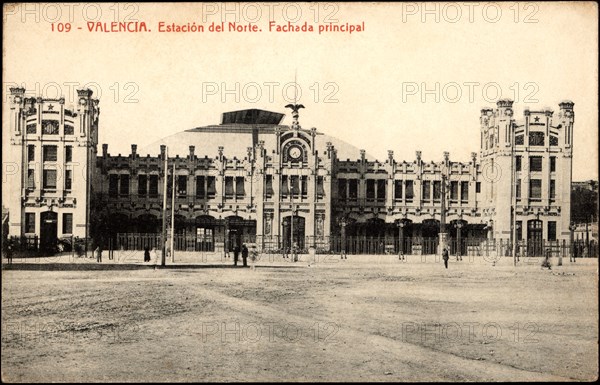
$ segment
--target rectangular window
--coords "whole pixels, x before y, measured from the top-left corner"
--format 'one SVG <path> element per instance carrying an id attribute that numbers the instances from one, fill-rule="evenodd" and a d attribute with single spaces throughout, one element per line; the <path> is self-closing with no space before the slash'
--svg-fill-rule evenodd
<path id="1" fill-rule="evenodd" d="M 317 176 L 317 198 L 323 198 L 325 194 L 324 189 L 324 180 L 323 176 Z"/>
<path id="2" fill-rule="evenodd" d="M 522 225 L 522 221 L 516 221 L 516 237 L 519 241 L 523 239 L 522 235 L 523 233 Z"/>
<path id="3" fill-rule="evenodd" d="M 302 176 L 301 179 L 301 193 L 302 197 L 307 197 L 308 193 L 308 181 L 307 176 Z"/>
<path id="4" fill-rule="evenodd" d="M 358 198 L 358 186 L 359 184 L 358 179 L 350 179 L 348 180 L 349 188 L 349 196 L 350 200 L 356 201 Z"/>
<path id="5" fill-rule="evenodd" d="M 552 201 L 553 200 L 556 198 L 556 181 L 552 179 L 550 180 L 549 191 L 549 197 Z"/>
<path id="6" fill-rule="evenodd" d="M 406 183 L 405 188 L 406 186 L 405 196 L 406 202 L 412 202 L 412 201 L 414 198 L 414 192 L 413 190 L 414 186 L 414 182 L 411 180 L 407 180 Z"/>
<path id="7" fill-rule="evenodd" d="M 403 181 L 401 180 L 395 180 L 395 184 L 394 199 L 397 200 L 402 200 L 402 189 Z"/>
<path id="8" fill-rule="evenodd" d="M 461 183 L 461 202 L 468 202 L 469 196 L 469 182 L 464 181 L 462 182 Z"/>
<path id="9" fill-rule="evenodd" d="M 143 196 L 145 196 L 147 193 L 147 175 L 141 174 L 138 177 L 138 195 Z"/>
<path id="10" fill-rule="evenodd" d="M 288 177 L 287 175 L 282 175 L 281 178 L 281 195 L 285 197 L 286 196 L 289 194 Z"/>
<path id="11" fill-rule="evenodd" d="M 73 171 L 71 170 L 65 170 L 65 190 L 69 191 L 72 190 L 72 185 L 73 179 L 72 181 L 73 175 Z"/>
<path id="12" fill-rule="evenodd" d="M 545 139 L 545 135 L 544 132 L 530 132 L 529 135 L 529 146 L 544 146 Z"/>
<path id="13" fill-rule="evenodd" d="M 524 145 L 524 135 L 517 135 L 515 138 L 515 145 Z"/>
<path id="14" fill-rule="evenodd" d="M 72 153 L 73 147 L 71 146 L 65 146 L 65 162 L 72 162 Z"/>
<path id="15" fill-rule="evenodd" d="M 159 176 L 157 175 L 150 175 L 149 178 L 149 195 L 154 197 L 158 196 L 158 192 Z"/>
<path id="16" fill-rule="evenodd" d="M 35 145 L 29 145 L 27 146 L 28 154 L 28 161 L 31 162 L 35 160 Z"/>
<path id="17" fill-rule="evenodd" d="M 48 145 L 50 146 L 43 146 L 43 161 L 46 162 L 56 162 L 57 160 L 57 146 L 52 146 Z"/>
<path id="18" fill-rule="evenodd" d="M 481 182 L 476 182 L 476 193 L 481 193 Z"/>
<path id="19" fill-rule="evenodd" d="M 290 176 L 291 183 L 290 188 L 291 186 L 291 192 L 294 197 L 298 196 L 300 193 L 300 177 L 296 175 L 291 175 L 293 176 Z"/>
<path id="20" fill-rule="evenodd" d="M 556 222 L 554 221 L 548 221 L 548 241 L 556 241 Z"/>
<path id="21" fill-rule="evenodd" d="M 109 196 L 114 197 L 118 196 L 118 180 L 119 176 L 116 174 L 110 174 L 109 177 Z"/>
<path id="22" fill-rule="evenodd" d="M 515 159 L 515 170 L 517 171 L 521 171 L 522 165 L 522 156 L 516 156 Z"/>
<path id="23" fill-rule="evenodd" d="M 211 199 L 215 197 L 216 193 L 216 177 L 212 176 L 208 176 L 207 183 L 207 198 Z"/>
<path id="24" fill-rule="evenodd" d="M 203 176 L 196 176 L 196 197 L 199 198 L 205 198 L 206 193 L 205 190 L 205 177 Z"/>
<path id="25" fill-rule="evenodd" d="M 228 198 L 233 198 L 234 192 L 234 178 L 229 176 L 226 176 L 225 179 L 225 197 Z"/>
<path id="26" fill-rule="evenodd" d="M 245 192 L 244 177 L 236 177 L 236 197 L 238 198 L 242 198 L 245 196 Z"/>
<path id="27" fill-rule="evenodd" d="M 541 199 L 542 187 L 541 189 L 542 184 L 542 180 L 540 179 L 531 179 L 530 182 L 530 188 L 529 195 L 531 199 Z"/>
<path id="28" fill-rule="evenodd" d="M 337 180 L 338 184 L 338 198 L 341 200 L 346 200 L 347 190 L 346 179 L 341 178 Z"/>
<path id="29" fill-rule="evenodd" d="M 556 170 L 556 158 L 555 156 L 551 156 L 550 159 L 550 172 L 555 172 Z"/>
<path id="30" fill-rule="evenodd" d="M 183 197 L 187 196 L 187 176 L 183 175 L 179 175 L 177 179 L 177 192 L 178 196 Z"/>
<path id="31" fill-rule="evenodd" d="M 65 234 L 72 234 L 73 224 L 73 214 L 69 213 L 64 213 L 62 219 L 62 233 Z"/>
<path id="32" fill-rule="evenodd" d="M 431 188 L 431 184 L 430 181 L 423 181 L 422 186 L 422 200 L 428 202 L 426 201 L 430 201 Z"/>
<path id="33" fill-rule="evenodd" d="M 454 201 L 457 201 L 458 199 L 458 182 L 456 181 L 451 181 L 450 184 L 450 199 Z"/>
<path id="34" fill-rule="evenodd" d="M 120 177 L 120 195 L 129 195 L 129 190 L 130 192 L 129 186 L 129 174 L 121 174 Z"/>
<path id="35" fill-rule="evenodd" d="M 28 169 L 28 175 L 27 184 L 27 188 L 32 190 L 35 189 L 35 170 L 33 169 Z"/>
<path id="36" fill-rule="evenodd" d="M 273 176 L 271 175 L 266 175 L 266 183 L 265 189 L 267 199 L 272 197 L 274 193 L 273 184 Z"/>
<path id="37" fill-rule="evenodd" d="M 43 188 L 46 189 L 56 189 L 57 187 L 57 171 L 55 170 L 43 170 Z"/>
<path id="38" fill-rule="evenodd" d="M 542 157 L 540 156 L 531 156 L 530 158 L 529 156 L 530 167 L 530 171 L 533 172 L 541 172 L 542 170 Z"/>
<path id="39" fill-rule="evenodd" d="M 25 216 L 25 233 L 35 233 L 35 218 L 36 214 L 34 213 L 26 213 Z"/>
<path id="40" fill-rule="evenodd" d="M 517 179 L 516 181 L 515 190 L 515 195 L 517 199 L 520 199 L 521 197 L 521 179 Z"/>
<path id="41" fill-rule="evenodd" d="M 367 194 L 366 198 L 370 200 L 374 200 L 375 198 L 375 180 L 371 179 L 369 179 L 368 178 L 366 188 L 367 186 Z"/>
<path id="42" fill-rule="evenodd" d="M 433 199 L 437 201 L 440 201 L 441 197 L 441 181 L 433 181 Z"/>
<path id="43" fill-rule="evenodd" d="M 74 133 L 74 127 L 72 125 L 66 124 L 64 126 L 64 134 L 67 135 L 73 135 Z"/>
<path id="44" fill-rule="evenodd" d="M 378 179 L 377 182 L 377 200 L 380 201 L 384 201 L 386 198 L 386 180 L 382 179 Z"/>

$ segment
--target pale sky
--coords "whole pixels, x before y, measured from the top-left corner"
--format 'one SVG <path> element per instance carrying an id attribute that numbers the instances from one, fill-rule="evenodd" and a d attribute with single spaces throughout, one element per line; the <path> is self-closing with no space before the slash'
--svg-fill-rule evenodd
<path id="1" fill-rule="evenodd" d="M 300 121 L 304 129 L 314 127 L 328 135 L 336 136 L 384 161 L 388 150 L 394 150 L 396 160 L 414 160 L 416 150 L 421 150 L 425 161 L 441 161 L 444 151 L 450 151 L 451 160 L 468 161 L 470 152 L 479 152 L 479 112 L 482 107 L 493 107 L 500 96 L 514 99 L 517 118 L 526 105 L 533 111 L 548 106 L 558 112 L 558 103 L 565 98 L 575 101 L 574 180 L 598 179 L 598 136 L 598 12 L 596 3 L 503 3 L 486 7 L 486 3 L 477 3 L 425 4 L 321 4 L 291 3 L 287 6 L 245 5 L 225 4 L 104 4 L 92 7 L 82 3 L 75 7 L 34 5 L 5 6 L 3 44 L 3 102 L 10 86 L 21 85 L 48 98 L 63 93 L 67 105 L 76 103 L 71 87 L 88 84 L 100 93 L 100 143 L 108 143 L 110 154 L 129 154 L 132 142 L 141 148 L 165 136 L 194 127 L 219 123 L 221 112 L 250 108 L 257 108 L 286 113 L 284 124 L 292 124 L 282 92 L 285 85 L 297 79 L 301 92 L 298 102 L 303 104 Z M 302 12 L 296 25 L 328 26 L 326 17 L 366 28 L 360 32 L 269 32 L 269 15 L 279 26 L 295 19 L 298 11 Z M 89 32 L 87 22 L 101 13 L 100 22 L 131 20 L 143 21 L 151 32 Z M 236 16 L 242 26 L 253 20 L 261 32 L 208 32 L 210 22 L 233 21 Z M 206 32 L 159 33 L 159 22 L 202 25 Z M 57 31 L 70 21 L 71 31 Z M 293 99 L 293 88 L 287 88 L 289 99 Z"/>

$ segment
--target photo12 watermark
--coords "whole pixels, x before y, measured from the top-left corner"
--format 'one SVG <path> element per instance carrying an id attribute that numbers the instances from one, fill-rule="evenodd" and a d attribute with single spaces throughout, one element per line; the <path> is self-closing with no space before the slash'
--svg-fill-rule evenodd
<path id="1" fill-rule="evenodd" d="M 340 86 L 335 82 L 314 82 L 308 85 L 303 86 L 296 82 L 288 82 L 284 83 L 276 81 L 258 82 L 238 82 L 230 83 L 222 82 L 206 81 L 202 83 L 202 102 L 219 101 L 222 103 L 228 103 L 232 102 L 239 103 L 243 102 L 252 104 L 261 103 L 274 103 L 279 100 L 283 100 L 286 103 L 294 103 L 304 100 L 310 101 L 314 103 L 340 103 L 339 96 Z"/>
<path id="2" fill-rule="evenodd" d="M 272 343 L 319 343 L 321 344 L 332 343 L 336 341 L 335 337 L 340 330 L 340 325 L 334 322 L 315 322 L 307 325 L 291 322 L 286 322 L 282 323 L 276 322 L 251 322 L 247 323 L 234 320 L 231 321 L 211 322 L 201 322 L 201 343 L 220 343 L 224 344 L 233 343 L 257 343 L 261 342 Z"/>

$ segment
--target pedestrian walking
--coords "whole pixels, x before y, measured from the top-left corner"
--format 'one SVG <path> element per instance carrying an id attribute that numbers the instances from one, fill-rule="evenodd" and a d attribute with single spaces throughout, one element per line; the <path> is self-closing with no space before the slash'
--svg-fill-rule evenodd
<path id="1" fill-rule="evenodd" d="M 240 249 L 239 246 L 236 245 L 234 248 L 234 266 L 238 266 L 237 265 L 239 258 Z"/>
<path id="2" fill-rule="evenodd" d="M 154 258 L 154 262 L 155 264 L 154 268 L 156 271 L 157 266 L 159 266 L 160 262 L 159 254 L 157 249 L 154 247 L 153 246 L 152 253 L 152 257 Z"/>
<path id="3" fill-rule="evenodd" d="M 13 256 L 13 247 L 12 240 L 10 240 L 9 242 L 8 240 L 7 251 L 6 255 L 7 253 L 8 264 L 12 264 Z"/>
<path id="4" fill-rule="evenodd" d="M 151 259 L 149 247 L 146 246 L 144 250 L 144 262 L 150 262 Z"/>
<path id="5" fill-rule="evenodd" d="M 298 260 L 298 247 L 296 242 L 295 241 L 292 247 L 292 256 L 293 262 L 297 262 Z"/>
<path id="6" fill-rule="evenodd" d="M 541 266 L 542 269 L 546 267 L 550 270 L 551 270 L 551 266 L 550 259 L 551 255 L 551 251 L 548 247 L 545 252 L 545 256 Z"/>
<path id="7" fill-rule="evenodd" d="M 102 262 L 101 255 L 101 250 L 99 246 L 97 246 L 97 247 L 94 251 L 95 256 L 98 263 Z"/>
<path id="8" fill-rule="evenodd" d="M 249 252 L 249 251 L 245 243 L 242 246 L 242 254 L 243 266 L 246 267 L 247 267 L 247 260 Z"/>
<path id="9" fill-rule="evenodd" d="M 442 254 L 442 256 L 444 263 L 446 270 L 448 267 L 449 254 L 447 248 L 444 248 Z"/>

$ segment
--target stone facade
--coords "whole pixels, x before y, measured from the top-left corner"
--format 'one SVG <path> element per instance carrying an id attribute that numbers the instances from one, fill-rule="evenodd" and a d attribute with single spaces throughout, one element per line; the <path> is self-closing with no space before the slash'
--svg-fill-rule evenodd
<path id="1" fill-rule="evenodd" d="M 11 98 L 11 157 L 26 170 L 31 170 L 31 161 L 27 159 L 28 146 L 35 146 L 34 162 L 43 158 L 45 146 L 57 146 L 56 163 L 68 170 L 69 162 L 63 162 L 67 145 L 72 147 L 72 160 L 89 165 L 92 184 L 87 190 L 98 205 L 103 207 L 113 233 L 159 233 L 161 228 L 165 173 L 168 177 L 168 217 L 174 187 L 175 232 L 195 245 L 203 241 L 211 250 L 228 249 L 243 241 L 255 242 L 260 249 L 280 249 L 295 243 L 301 248 L 312 246 L 324 249 L 347 247 L 334 244 L 345 238 L 376 240 L 379 253 L 402 244 L 404 239 L 435 238 L 441 232 L 448 233 L 449 239 L 542 240 L 569 240 L 570 195 L 574 114 L 572 101 L 561 102 L 557 114 L 547 108 L 541 111 L 525 110 L 523 119 L 513 118 L 512 100 L 499 100 L 495 109 L 482 109 L 480 119 L 481 148 L 467 161 L 456 161 L 446 152 L 437 161 L 427 162 L 421 159 L 420 150 L 411 161 L 397 161 L 390 150 L 385 161 L 371 160 L 362 149 L 354 160 L 338 158 L 339 146 L 315 129 L 302 129 L 297 108 L 292 105 L 294 123 L 290 126 L 280 125 L 283 114 L 259 110 L 244 110 L 224 114 L 221 124 L 189 130 L 181 140 L 189 144 L 185 154 L 163 144 L 155 156 L 138 154 L 135 143 L 129 155 L 110 155 L 106 144 L 97 160 L 98 101 L 91 98 L 91 91 L 80 91 L 81 101 L 76 110 L 66 110 L 62 101 L 22 98 L 23 89 L 12 89 Z M 73 213 L 73 234 L 85 236 L 86 183 L 74 172 L 71 190 L 58 183 L 56 189 L 47 189 L 42 185 L 26 186 L 27 177 L 23 171 L 11 176 L 10 235 L 39 234 L 42 215 L 49 210 L 58 212 L 57 235 L 61 237 L 61 213 Z M 206 145 L 211 134 L 221 141 L 213 154 Z M 56 134 L 44 131 L 49 119 L 58 121 Z M 35 227 L 26 228 L 24 215 L 35 213 Z M 413 252 L 424 244 L 402 245 L 402 251 Z M 45 170 L 50 161 L 44 161 L 36 175 Z M 68 124 L 72 126 L 73 134 L 64 132 Z M 59 114 L 51 115 L 51 105 L 55 107 Z"/>

